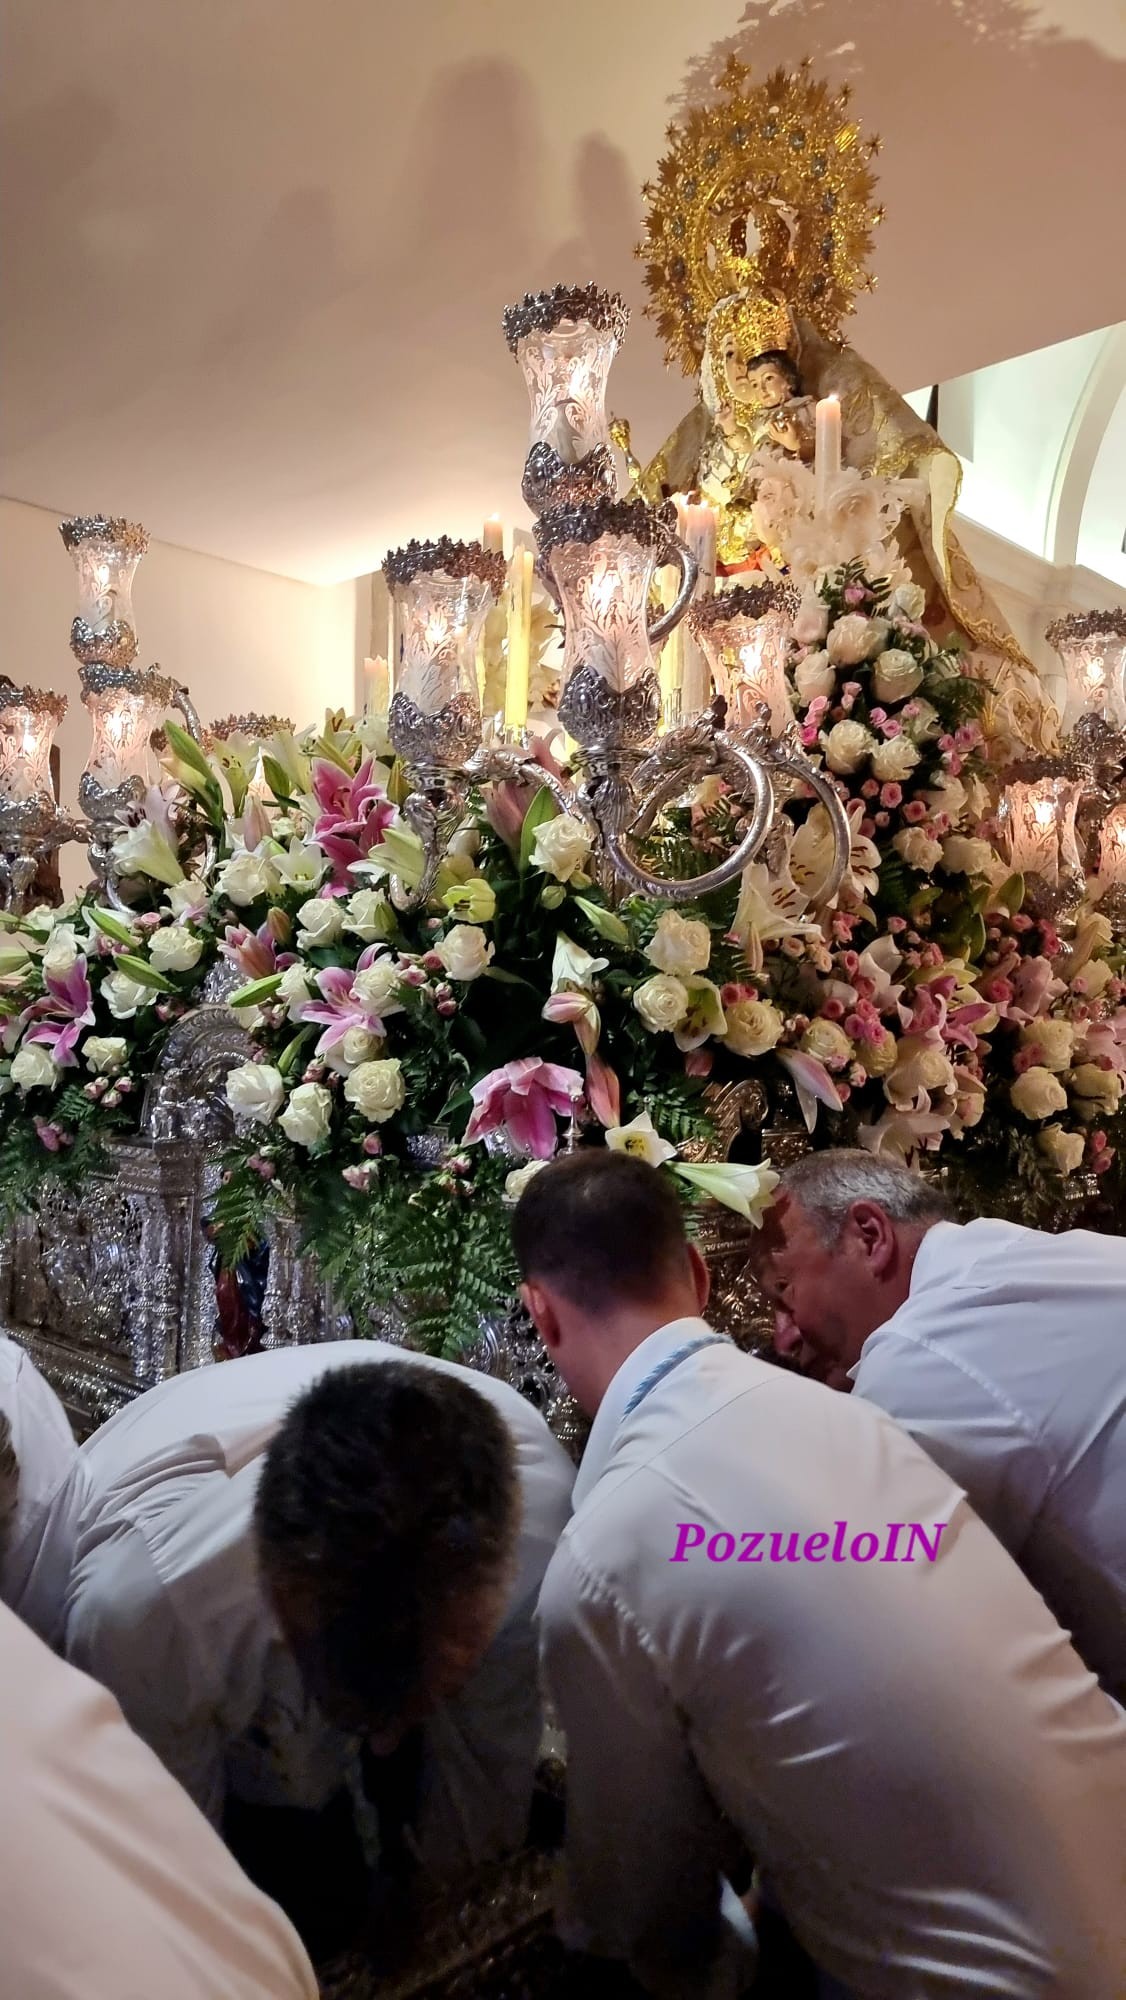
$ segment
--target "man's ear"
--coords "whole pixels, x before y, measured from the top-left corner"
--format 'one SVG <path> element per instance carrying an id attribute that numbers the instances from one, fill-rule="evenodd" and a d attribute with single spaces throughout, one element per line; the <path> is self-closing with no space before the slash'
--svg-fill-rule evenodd
<path id="1" fill-rule="evenodd" d="M 883 1277 L 896 1259 L 896 1225 L 877 1202 L 862 1200 L 853 1204 L 849 1212 L 847 1226 L 860 1253 L 874 1276 Z"/>
<path id="2" fill-rule="evenodd" d="M 520 1285 L 520 1298 L 533 1321 L 546 1349 L 550 1352 L 557 1349 L 560 1343 L 561 1331 L 557 1315 L 546 1290 L 533 1281 Z"/>
<path id="3" fill-rule="evenodd" d="M 711 1287 L 711 1275 L 708 1266 L 701 1253 L 695 1244 L 688 1244 L 688 1250 L 698 1312 L 703 1315 L 709 1299 Z"/>

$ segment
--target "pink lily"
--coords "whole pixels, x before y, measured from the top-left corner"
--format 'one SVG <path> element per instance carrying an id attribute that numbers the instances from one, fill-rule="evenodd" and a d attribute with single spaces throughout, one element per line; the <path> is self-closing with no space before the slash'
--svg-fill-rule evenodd
<path id="1" fill-rule="evenodd" d="M 586 991 L 562 991 L 551 996 L 542 1009 L 542 1018 L 554 1024 L 572 1024 L 579 1043 L 587 1057 L 592 1056 L 598 1042 L 601 1022 L 598 1007 Z"/>
<path id="2" fill-rule="evenodd" d="M 592 1051 L 586 1058 L 586 1095 L 591 1108 L 601 1124 L 608 1129 L 619 1126 L 621 1122 L 621 1104 L 620 1081 L 613 1069 Z"/>
<path id="3" fill-rule="evenodd" d="M 372 781 L 373 760 L 369 756 L 353 777 L 326 759 L 314 761 L 312 779 L 314 795 L 321 809 L 314 826 L 314 839 L 333 863 L 331 890 L 340 894 L 355 887 L 348 873 L 352 865 L 366 858 L 372 848 L 382 843 L 384 831 L 396 818 L 396 809 L 381 786 Z"/>
<path id="4" fill-rule="evenodd" d="M 316 985 L 323 998 L 304 1002 L 294 1010 L 294 1019 L 320 1024 L 324 1031 L 316 1044 L 315 1056 L 327 1056 L 353 1028 L 381 1037 L 384 1032 L 384 1019 L 361 1000 L 353 989 L 354 971 L 343 967 L 329 967 L 316 974 Z M 396 1002 L 385 1005 L 384 1013 L 401 1011 L 401 1005 Z"/>
<path id="5" fill-rule="evenodd" d="M 488 1133 L 504 1128 L 516 1147 L 534 1158 L 550 1159 L 556 1148 L 555 1116 L 570 1116 L 576 1098 L 583 1093 L 583 1079 L 575 1070 L 547 1062 L 538 1057 L 528 1057 L 510 1063 L 489 1073 L 472 1088 L 473 1109 L 464 1137 L 467 1144 L 485 1137 Z"/>
<path id="6" fill-rule="evenodd" d="M 267 977 L 295 962 L 295 955 L 291 953 L 278 954 L 276 943 L 268 922 L 253 933 L 244 926 L 226 926 L 222 955 L 240 971 L 247 981 Z"/>
<path id="7" fill-rule="evenodd" d="M 80 955 L 64 974 L 45 974 L 46 995 L 29 1009 L 28 1018 L 37 1020 L 38 1024 L 24 1037 L 28 1042 L 46 1045 L 58 1067 L 74 1066 L 76 1059 L 74 1051 L 82 1028 L 94 1024 L 93 995 L 87 976 L 87 961 Z"/>
<path id="8" fill-rule="evenodd" d="M 807 1130 L 811 1132 L 815 1129 L 818 1104 L 823 1105 L 830 1110 L 839 1111 L 843 1108 L 841 1097 L 827 1070 L 819 1060 L 802 1051 L 776 1049 L 774 1053 L 793 1080 Z"/>
<path id="9" fill-rule="evenodd" d="M 507 846 L 514 849 L 518 846 L 525 816 L 535 794 L 535 787 L 525 784 L 505 781 L 491 786 L 486 799 L 486 815 L 490 824 Z M 529 743 L 527 757 L 553 776 L 561 777 L 561 768 L 551 752 L 549 738 L 537 736 Z"/>

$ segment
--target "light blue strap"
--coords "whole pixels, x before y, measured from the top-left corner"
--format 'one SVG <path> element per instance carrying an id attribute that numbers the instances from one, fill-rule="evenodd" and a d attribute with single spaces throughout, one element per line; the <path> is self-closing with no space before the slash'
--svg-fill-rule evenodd
<path id="1" fill-rule="evenodd" d="M 709 1346 L 718 1344 L 731 1345 L 730 1337 L 718 1333 L 710 1332 L 699 1336 L 681 1346 L 665 1357 L 645 1376 L 630 1398 L 623 1413 L 623 1419 L 633 1413 L 649 1393 L 669 1374 L 685 1360 L 695 1353 Z"/>

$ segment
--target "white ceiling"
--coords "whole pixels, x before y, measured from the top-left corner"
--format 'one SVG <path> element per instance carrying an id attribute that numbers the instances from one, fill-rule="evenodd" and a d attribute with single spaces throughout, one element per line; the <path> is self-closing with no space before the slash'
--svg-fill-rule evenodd
<path id="1" fill-rule="evenodd" d="M 855 321 L 857 343 L 903 387 L 958 374 L 1126 317 L 1119 212 L 1126 175 L 1126 19 L 1120 0 L 750 0 L 596 0 L 187 0 L 6 0 L 1 178 L 4 238 L 2 491 L 61 512 L 104 508 L 142 518 L 159 539 L 321 583 L 364 572 L 409 533 L 472 532 L 487 512 L 516 515 L 526 419 L 521 382 L 497 329 L 502 306 L 530 286 L 598 278 L 640 306 L 639 188 L 660 154 L 665 123 L 699 71 L 734 43 L 758 70 L 811 53 L 818 69 L 853 81 L 857 114 L 883 137 L 878 291 Z M 689 399 L 638 312 L 614 377 L 612 404 L 632 417 L 638 448 L 653 450 Z"/>

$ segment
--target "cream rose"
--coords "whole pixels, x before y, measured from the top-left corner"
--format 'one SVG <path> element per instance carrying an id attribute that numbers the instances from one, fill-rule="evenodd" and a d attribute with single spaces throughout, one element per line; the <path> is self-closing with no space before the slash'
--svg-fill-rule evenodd
<path id="1" fill-rule="evenodd" d="M 856 772 L 875 746 L 876 739 L 864 725 L 851 719 L 835 723 L 823 741 L 826 762 L 831 771 L 841 775 L 848 775 Z"/>
<path id="2" fill-rule="evenodd" d="M 123 1037 L 90 1035 L 82 1045 L 82 1055 L 87 1066 L 94 1074 L 109 1075 L 115 1074 L 122 1069 L 126 1061 L 127 1043 Z"/>
<path id="3" fill-rule="evenodd" d="M 916 714 L 905 718 L 905 728 L 914 741 L 921 742 L 938 734 L 941 727 L 941 721 L 937 711 L 930 702 L 921 699 L 915 704 Z"/>
<path id="4" fill-rule="evenodd" d="M 665 973 L 652 976 L 634 991 L 633 1004 L 646 1028 L 652 1033 L 670 1032 L 676 1029 L 687 1014 L 689 1003 L 688 990 L 678 977 Z"/>
<path id="5" fill-rule="evenodd" d="M 894 837 L 892 844 L 907 865 L 924 873 L 930 873 L 938 864 L 942 857 L 942 846 L 940 842 L 928 835 L 922 827 L 911 827 L 903 830 Z"/>
<path id="6" fill-rule="evenodd" d="M 357 1026 L 349 1029 L 326 1055 L 325 1060 L 338 1072 L 347 1073 L 377 1055 L 381 1046 L 381 1037 L 365 1028 Z"/>
<path id="7" fill-rule="evenodd" d="M 1086 993 L 1089 998 L 1096 998 L 1100 996 L 1113 976 L 1112 968 L 1105 959 L 1091 958 L 1083 967 L 1079 977 L 1086 983 Z"/>
<path id="8" fill-rule="evenodd" d="M 103 981 L 101 991 L 114 1018 L 118 1020 L 132 1019 L 141 1008 L 153 1003 L 156 997 L 155 991 L 121 972 L 110 973 Z"/>
<path id="9" fill-rule="evenodd" d="M 923 677 L 923 670 L 912 654 L 903 649 L 891 648 L 880 653 L 874 662 L 872 680 L 873 691 L 880 703 L 896 703 L 906 700 L 919 686 Z"/>
<path id="10" fill-rule="evenodd" d="M 218 877 L 217 886 L 236 907 L 246 907 L 267 894 L 278 885 L 278 875 L 268 858 L 244 849 L 232 856 L 223 867 Z"/>
<path id="11" fill-rule="evenodd" d="M 47 942 L 41 963 L 44 973 L 56 977 L 63 977 L 74 965 L 82 950 L 74 927 L 66 923 L 56 926 Z"/>
<path id="12" fill-rule="evenodd" d="M 726 1031 L 722 1039 L 725 1046 L 739 1056 L 750 1059 L 766 1053 L 776 1045 L 784 1030 L 784 1019 L 778 1009 L 769 1002 L 760 1000 L 742 1000 L 725 1007 Z"/>
<path id="13" fill-rule="evenodd" d="M 328 945 L 338 940 L 343 928 L 343 913 L 336 899 L 312 898 L 301 904 L 296 916 L 302 932 L 299 942 L 306 947 L 315 947 Z"/>
<path id="14" fill-rule="evenodd" d="M 836 673 L 825 650 L 821 650 L 807 655 L 794 669 L 793 677 L 796 689 L 803 704 L 807 704 L 819 697 L 830 697 L 836 685 Z"/>
<path id="15" fill-rule="evenodd" d="M 393 1057 L 376 1061 L 366 1061 L 353 1071 L 344 1086 L 345 1097 L 369 1123 L 381 1123 L 392 1117 L 406 1102 L 406 1090 L 399 1061 Z"/>
<path id="16" fill-rule="evenodd" d="M 10 1075 L 12 1083 L 26 1092 L 39 1087 L 53 1088 L 58 1081 L 60 1073 L 47 1048 L 40 1044 L 26 1044 L 16 1053 L 11 1065 Z"/>
<path id="17" fill-rule="evenodd" d="M 485 972 L 494 954 L 494 947 L 488 940 L 483 930 L 476 926 L 458 923 L 454 925 L 435 949 L 449 977 L 465 983 L 475 980 Z"/>
<path id="18" fill-rule="evenodd" d="M 1067 1092 L 1051 1071 L 1042 1066 L 1032 1066 L 1011 1084 L 1009 1095 L 1014 1108 L 1027 1120 L 1039 1120 L 1066 1109 L 1068 1104 Z"/>
<path id="19" fill-rule="evenodd" d="M 824 1064 L 840 1066 L 852 1059 L 854 1051 L 850 1039 L 836 1023 L 819 1017 L 812 1022 L 802 1037 L 801 1049 Z"/>
<path id="20" fill-rule="evenodd" d="M 988 841 L 961 835 L 953 835 L 944 840 L 942 848 L 942 864 L 949 873 L 973 875 L 987 874 L 994 862 L 994 851 Z"/>
<path id="21" fill-rule="evenodd" d="M 1085 1147 L 1085 1141 L 1082 1134 L 1071 1132 L 1058 1125 L 1049 1125 L 1037 1135 L 1037 1146 L 1055 1170 L 1062 1175 L 1070 1175 L 1082 1164 Z"/>
<path id="22" fill-rule="evenodd" d="M 312 990 L 302 965 L 294 964 L 286 969 L 282 975 L 275 997 L 286 1005 L 290 1021 L 300 1019 L 300 1011 L 312 996 Z"/>
<path id="23" fill-rule="evenodd" d="M 1075 1036 L 1072 1026 L 1064 1020 L 1047 1018 L 1025 1025 L 1021 1030 L 1020 1040 L 1024 1046 L 1037 1048 L 1040 1065 L 1054 1073 L 1061 1073 L 1068 1068 L 1073 1056 Z"/>
<path id="24" fill-rule="evenodd" d="M 872 773 L 882 782 L 892 781 L 901 783 L 907 779 L 920 761 L 920 752 L 907 736 L 901 735 L 878 743 L 871 755 Z"/>
<path id="25" fill-rule="evenodd" d="M 792 635 L 796 643 L 809 646 L 819 644 L 824 640 L 828 629 L 828 608 L 822 599 L 817 594 L 803 598 L 794 622 Z"/>
<path id="26" fill-rule="evenodd" d="M 885 1079 L 885 1094 L 892 1103 L 905 1107 L 913 1103 L 920 1091 L 931 1093 L 953 1090 L 955 1082 L 953 1066 L 941 1043 L 932 1043 L 923 1037 L 905 1036 L 898 1043 L 895 1065 Z"/>
<path id="27" fill-rule="evenodd" d="M 381 891 L 367 888 L 354 894 L 346 901 L 343 928 L 367 944 L 386 934 L 394 923 L 387 896 Z"/>
<path id="28" fill-rule="evenodd" d="M 888 606 L 889 611 L 894 615 L 898 615 L 912 623 L 917 622 L 922 618 L 926 605 L 926 594 L 922 587 L 914 583 L 898 585 L 892 592 Z"/>
<path id="29" fill-rule="evenodd" d="M 672 909 L 662 914 L 653 937 L 646 950 L 646 955 L 659 971 L 681 977 L 703 970 L 710 963 L 711 935 L 707 925 L 700 921 L 686 918 Z"/>
<path id="30" fill-rule="evenodd" d="M 887 633 L 887 627 L 880 625 L 859 614 L 852 613 L 840 617 L 827 633 L 826 648 L 830 661 L 836 666 L 854 666 L 864 661 Z"/>
<path id="31" fill-rule="evenodd" d="M 1122 1079 L 1116 1071 L 1103 1069 L 1097 1063 L 1082 1063 L 1070 1073 L 1070 1084 L 1086 1115 L 1111 1116 L 1117 1112 L 1122 1094 Z"/>
<path id="32" fill-rule="evenodd" d="M 228 1105 L 237 1115 L 261 1124 L 272 1123 L 285 1099 L 285 1085 L 280 1072 L 272 1065 L 250 1062 L 231 1069 L 226 1079 L 226 1097 Z"/>
<path id="33" fill-rule="evenodd" d="M 960 779 L 952 776 L 945 776 L 941 784 L 923 793 L 922 797 L 932 814 L 946 813 L 952 824 L 956 824 L 967 804 L 967 792 Z"/>
<path id="34" fill-rule="evenodd" d="M 398 966 L 388 958 L 378 958 L 371 966 L 355 974 L 352 991 L 363 1007 L 373 1016 L 379 1017 L 388 1011 L 400 1011 L 397 1004 L 402 982 Z"/>
<path id="35" fill-rule="evenodd" d="M 180 972 L 192 969 L 198 963 L 203 951 L 203 939 L 186 926 L 170 925 L 153 932 L 149 944 L 149 957 L 155 968 L 163 972 Z"/>
<path id="36" fill-rule="evenodd" d="M 859 1052 L 859 1057 L 869 1075 L 876 1078 L 885 1076 L 894 1070 L 898 1059 L 898 1044 L 895 1036 L 889 1031 L 885 1031 L 883 1040 L 878 1043 L 865 1042 Z"/>
<path id="37" fill-rule="evenodd" d="M 540 825 L 535 831 L 532 855 L 533 865 L 566 884 L 578 873 L 584 870 L 593 846 L 593 834 L 584 823 L 568 814 L 559 814 Z"/>
<path id="38" fill-rule="evenodd" d="M 312 1148 L 327 1136 L 331 1126 L 332 1096 L 328 1089 L 318 1084 L 306 1083 L 298 1086 L 293 1092 L 279 1122 L 286 1135 L 294 1144 L 307 1149 Z"/>

